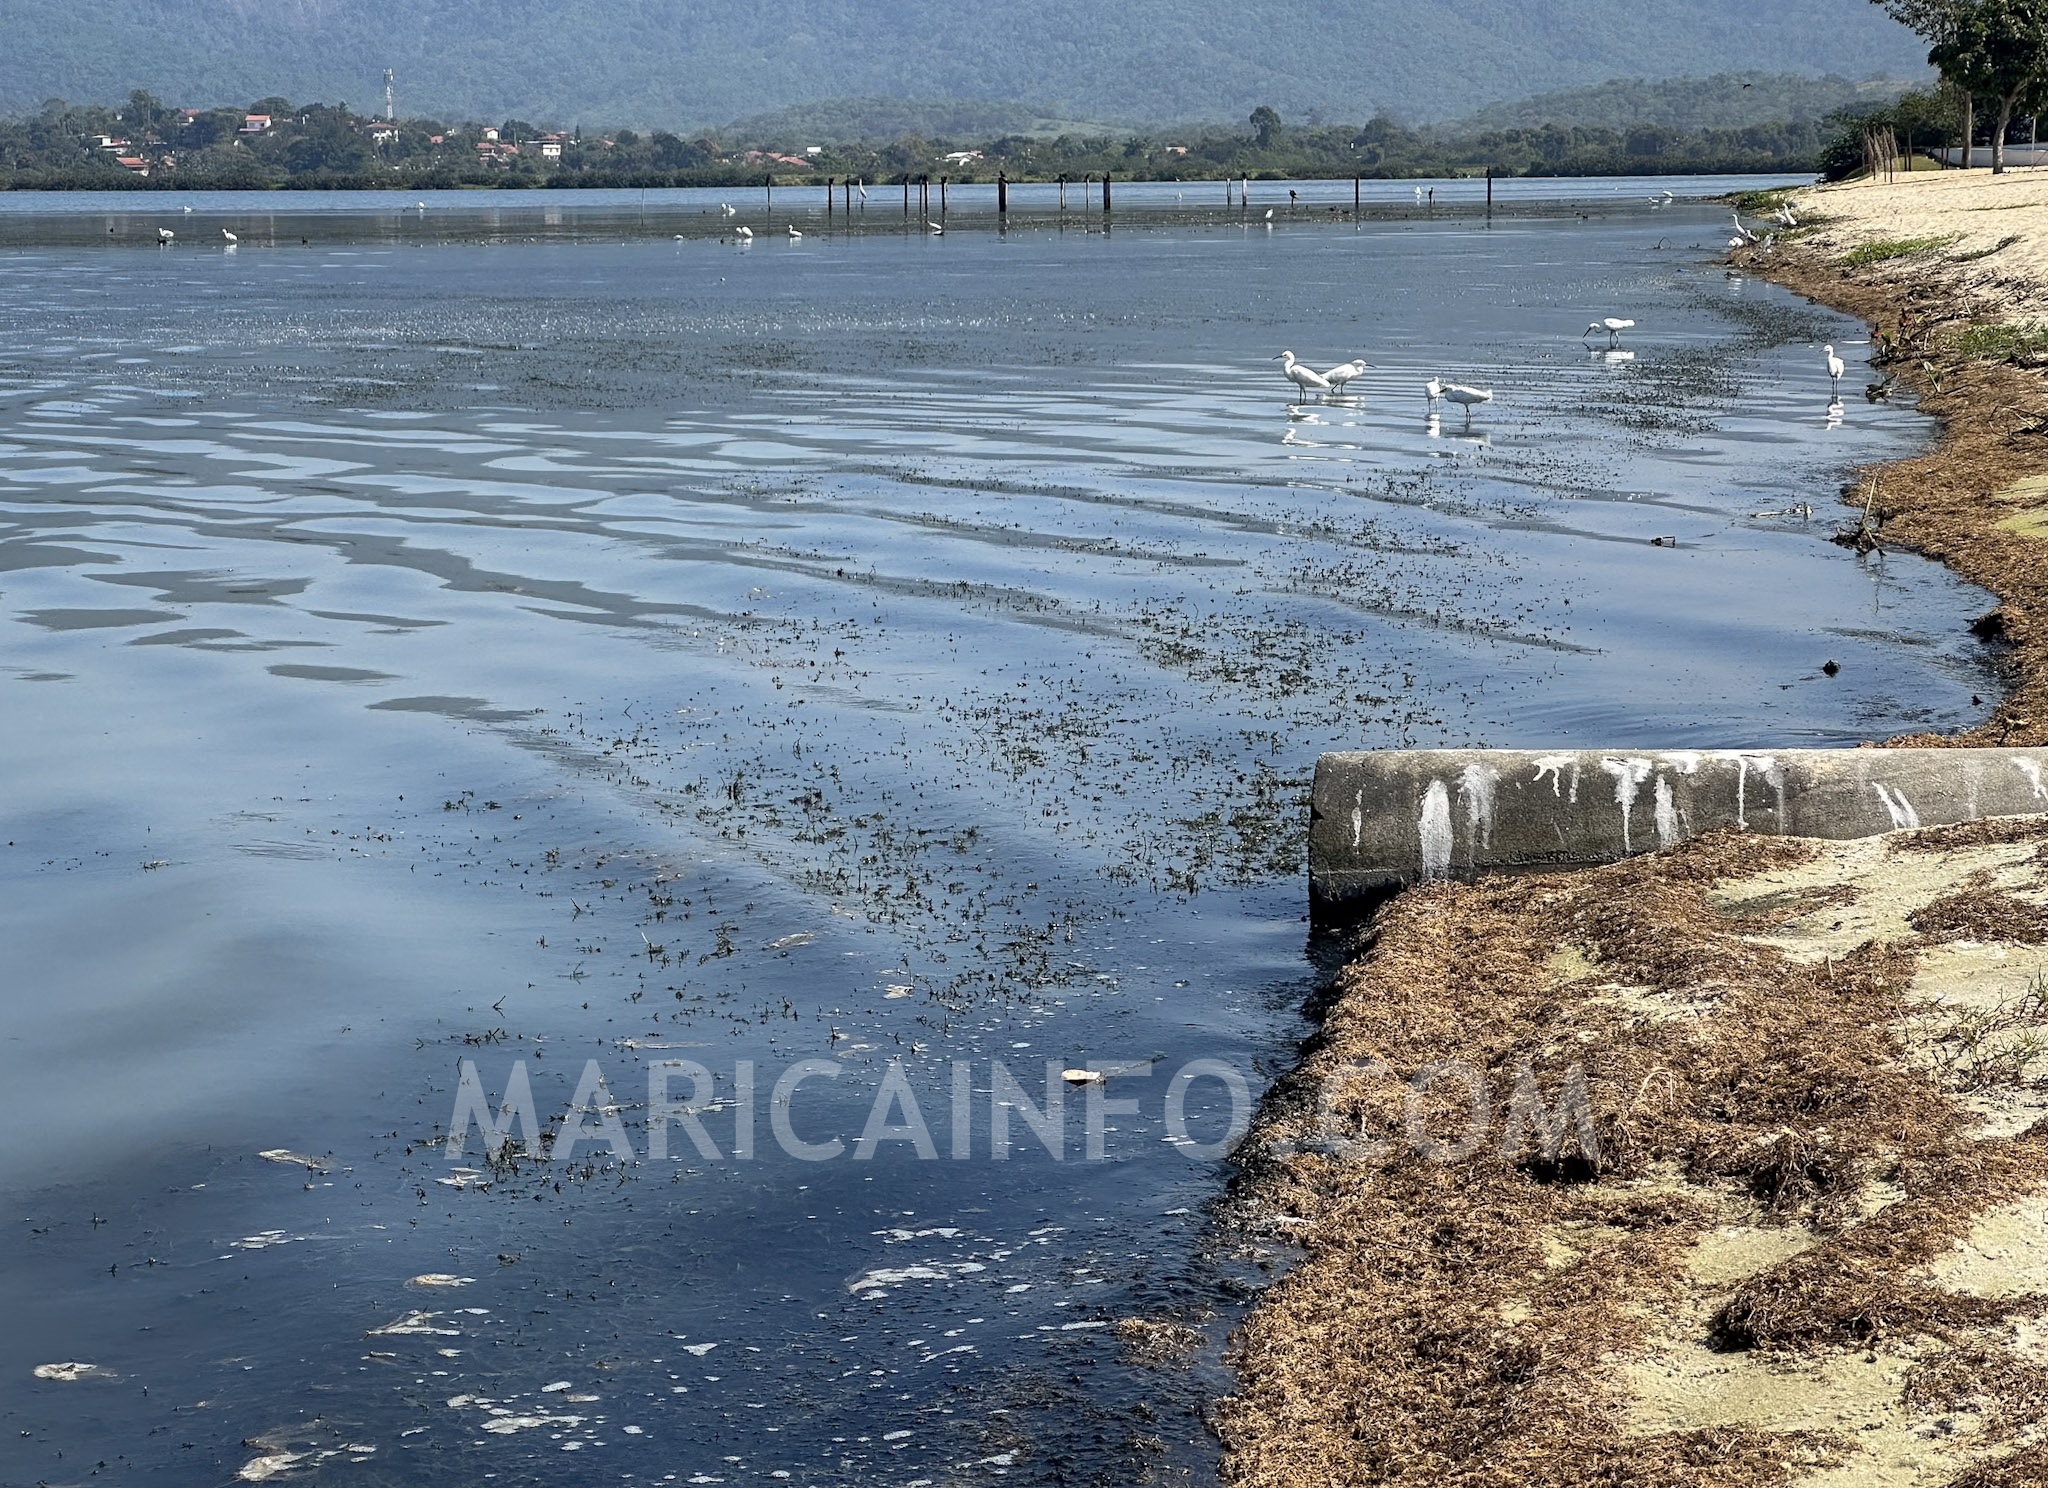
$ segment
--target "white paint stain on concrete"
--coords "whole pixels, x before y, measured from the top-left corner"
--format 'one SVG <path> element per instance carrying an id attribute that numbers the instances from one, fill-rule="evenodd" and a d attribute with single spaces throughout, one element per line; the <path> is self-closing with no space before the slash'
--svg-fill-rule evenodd
<path id="1" fill-rule="evenodd" d="M 1576 767 L 1576 755 L 1559 753 L 1542 755 L 1533 761 L 1532 784 L 1540 784 L 1548 776 L 1552 785 L 1554 799 L 1562 795 L 1562 777 L 1560 772 L 1567 766 Z"/>
<path id="2" fill-rule="evenodd" d="M 2034 797 L 2038 800 L 2048 799 L 2048 786 L 2044 786 L 2041 766 L 2036 760 L 2014 756 L 2010 762 L 2027 778 Z"/>
<path id="3" fill-rule="evenodd" d="M 1623 844 L 1624 852 L 1632 852 L 1631 825 L 1632 810 L 1637 792 L 1655 767 L 1649 758 L 1635 757 L 1620 758 L 1604 757 L 1600 760 L 1601 768 L 1615 780 L 1615 800 L 1622 813 Z"/>
<path id="4" fill-rule="evenodd" d="M 1459 779 L 1459 796 L 1465 812 L 1470 852 L 1475 859 L 1481 849 L 1490 849 L 1495 815 L 1495 792 L 1500 773 L 1490 766 L 1475 762 L 1466 766 Z"/>
<path id="5" fill-rule="evenodd" d="M 1879 797 L 1889 815 L 1895 830 L 1918 828 L 1920 821 L 1916 810 L 1904 795 L 1902 790 L 1894 790 L 1881 783 L 1872 782 L 1872 787 Z"/>
<path id="6" fill-rule="evenodd" d="M 1678 842 L 1682 834 L 1670 784 L 1667 778 L 1660 773 L 1655 780 L 1654 813 L 1655 828 L 1660 848 L 1668 848 Z"/>
<path id="7" fill-rule="evenodd" d="M 1361 785 L 1355 796 L 1354 805 L 1350 813 L 1352 849 L 1356 851 L 1361 847 L 1364 817 L 1363 808 L 1364 789 Z"/>
<path id="8" fill-rule="evenodd" d="M 1663 762 L 1676 769 L 1681 775 L 1689 777 L 1697 773 L 1703 758 L 1702 753 L 1695 751 L 1673 751 L 1663 753 L 1660 757 Z"/>
<path id="9" fill-rule="evenodd" d="M 1442 780 L 1431 782 L 1423 799 L 1419 823 L 1419 835 L 1424 882 L 1442 881 L 1448 878 L 1453 846 L 1453 829 L 1448 790 Z"/>

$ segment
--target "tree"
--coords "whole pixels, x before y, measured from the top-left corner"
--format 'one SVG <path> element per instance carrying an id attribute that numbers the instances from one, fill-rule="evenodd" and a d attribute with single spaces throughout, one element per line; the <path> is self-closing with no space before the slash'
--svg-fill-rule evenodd
<path id="1" fill-rule="evenodd" d="M 1971 94 L 1981 94 L 1997 102 L 1997 118 L 1992 137 L 1993 173 L 2004 173 L 2004 140 L 2016 110 L 2035 110 L 2048 95 L 2048 0 L 1980 0 L 1957 19 L 1953 29 L 1929 51 L 1929 61 Z"/>
<path id="2" fill-rule="evenodd" d="M 1976 0 L 1875 0 L 1894 18 L 1928 40 L 1936 50 L 1951 44 L 1966 21 L 1977 8 Z M 1956 88 L 1960 104 L 1961 164 L 1964 169 L 1971 168 L 1975 125 L 1975 98 L 1970 89 L 1944 71 L 1944 80 Z M 1930 51 L 1930 63 L 1941 66 Z"/>
<path id="3" fill-rule="evenodd" d="M 1282 129 L 1282 121 L 1276 110 L 1267 105 L 1261 105 L 1252 112 L 1249 121 L 1257 146 L 1262 149 L 1271 148 Z"/>

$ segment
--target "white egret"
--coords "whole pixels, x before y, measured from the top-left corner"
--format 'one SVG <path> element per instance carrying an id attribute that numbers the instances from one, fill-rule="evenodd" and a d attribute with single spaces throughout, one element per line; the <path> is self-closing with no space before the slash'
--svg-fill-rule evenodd
<path id="1" fill-rule="evenodd" d="M 185 205 L 181 208 L 184 214 L 189 215 L 195 210 L 189 205 Z"/>
<path id="2" fill-rule="evenodd" d="M 1274 208 L 1268 208 L 1264 214 L 1264 220 L 1268 222 L 1272 221 L 1274 217 Z"/>
<path id="3" fill-rule="evenodd" d="M 1371 365 L 1363 359 L 1358 358 L 1325 371 L 1321 375 L 1332 391 L 1341 392 L 1345 386 Z"/>
<path id="4" fill-rule="evenodd" d="M 1283 375 L 1298 387 L 1297 402 L 1301 393 L 1312 391 L 1327 392 L 1331 390 L 1331 384 L 1323 375 L 1300 363 L 1291 350 L 1286 350 L 1273 359 L 1281 362 Z"/>
<path id="5" fill-rule="evenodd" d="M 157 239 L 160 246 L 166 246 L 175 238 L 174 230 L 159 227 L 157 231 Z"/>
<path id="6" fill-rule="evenodd" d="M 787 232 L 788 238 L 792 241 L 800 241 L 803 235 L 792 223 L 787 228 Z"/>
<path id="7" fill-rule="evenodd" d="M 1429 407 L 1433 410 L 1438 402 L 1442 400 L 1444 392 L 1444 386 L 1438 378 L 1432 377 L 1423 385 Z"/>
<path id="8" fill-rule="evenodd" d="M 864 202 L 869 198 L 863 181 L 857 183 L 857 189 L 861 200 Z"/>
<path id="9" fill-rule="evenodd" d="M 743 225 L 735 228 L 735 233 L 736 237 L 743 241 L 751 241 L 755 235 L 749 227 Z"/>
<path id="10" fill-rule="evenodd" d="M 1823 347 L 1826 360 L 1826 368 L 1837 395 L 1839 392 L 1839 383 L 1846 370 L 1845 362 L 1836 354 L 1831 344 Z"/>
<path id="11" fill-rule="evenodd" d="M 1464 407 L 1467 425 L 1469 425 L 1474 407 L 1492 402 L 1494 396 L 1492 389 L 1480 389 L 1458 384 L 1443 384 L 1441 396 L 1448 401 Z"/>
<path id="12" fill-rule="evenodd" d="M 934 235 L 943 235 L 945 229 L 943 225 L 935 221 L 927 220 L 925 224 L 926 228 Z"/>
<path id="13" fill-rule="evenodd" d="M 1781 205 L 1776 219 L 1784 228 L 1796 228 L 1798 223 L 1789 203 Z"/>
<path id="14" fill-rule="evenodd" d="M 427 209 L 427 204 L 422 200 L 415 203 L 415 210 L 423 212 Z"/>
<path id="15" fill-rule="evenodd" d="M 728 218 L 735 216 L 737 213 L 737 209 L 729 203 L 721 203 L 719 210 L 721 215 Z"/>
<path id="16" fill-rule="evenodd" d="M 1617 345 L 1621 332 L 1635 328 L 1636 322 L 1632 319 L 1605 317 L 1591 323 L 1583 334 L 1582 339 L 1590 338 L 1595 332 L 1604 332 L 1607 336 L 1610 347 Z"/>
<path id="17" fill-rule="evenodd" d="M 223 227 L 222 232 L 223 239 L 229 244 L 233 244 L 239 241 L 237 235 Z"/>

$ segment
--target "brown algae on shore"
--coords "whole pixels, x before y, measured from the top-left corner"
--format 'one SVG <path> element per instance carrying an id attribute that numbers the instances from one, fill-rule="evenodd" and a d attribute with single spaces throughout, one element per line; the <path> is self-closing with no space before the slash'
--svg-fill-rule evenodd
<path id="1" fill-rule="evenodd" d="M 1261 1113 L 1237 1197 L 1245 1222 L 1297 1238 L 1305 1258 L 1257 1307 L 1234 1341 L 1241 1385 L 1217 1412 L 1230 1483 L 1350 1482 L 1488 1488 L 1522 1484 L 1974 1488 L 2025 1482 L 2048 1421 L 2031 1383 L 2048 1363 L 2048 1121 L 2040 1120 L 2048 1041 L 2032 1041 L 2043 950 L 2023 939 L 2034 904 L 2048 895 L 2048 820 L 2028 818 L 1834 845 L 1720 834 L 1601 870 L 1413 890 L 1381 910 L 1365 954 L 1340 976 L 1322 1033 Z M 1997 874 L 2020 937 L 1987 919 L 1966 942 L 1913 921 L 1985 874 Z M 1957 1052 L 1984 1007 L 2013 1007 L 2007 1056 L 1975 1067 Z"/>

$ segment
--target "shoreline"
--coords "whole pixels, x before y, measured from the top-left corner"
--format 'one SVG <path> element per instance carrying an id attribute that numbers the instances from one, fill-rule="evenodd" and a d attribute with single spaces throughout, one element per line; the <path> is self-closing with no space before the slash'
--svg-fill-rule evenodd
<path id="1" fill-rule="evenodd" d="M 1604 868 L 1411 888 L 1378 911 L 1322 1001 L 1320 1025 L 1255 1119 L 1230 1204 L 1244 1230 L 1298 1244 L 1300 1263 L 1260 1299 L 1231 1341 L 1238 1386 L 1213 1412 L 1231 1488 L 1346 1482 L 1437 1488 L 1653 1483 L 1698 1488 L 2016 1488 L 2048 1475 L 2048 827 L 2033 816 L 1832 844 L 1722 832 Z M 1845 546 L 1906 549 L 1941 562 L 1997 597 L 1974 631 L 2005 646 L 2001 705 L 1972 731 L 1891 738 L 1886 745 L 2033 745 L 2048 739 L 2048 564 L 2048 338 L 2014 315 L 2048 314 L 2048 181 L 2019 197 L 2000 180 L 1996 230 L 1935 216 L 1922 228 L 1896 200 L 1838 186 L 1786 193 L 1803 225 L 1729 263 L 1871 325 L 1871 398 L 1910 391 L 1941 428 L 1921 454 L 1859 471 L 1842 493 Z M 2038 205 L 2039 255 L 2010 212 Z M 1860 363 L 1842 378 L 1844 402 L 1865 396 Z"/>

